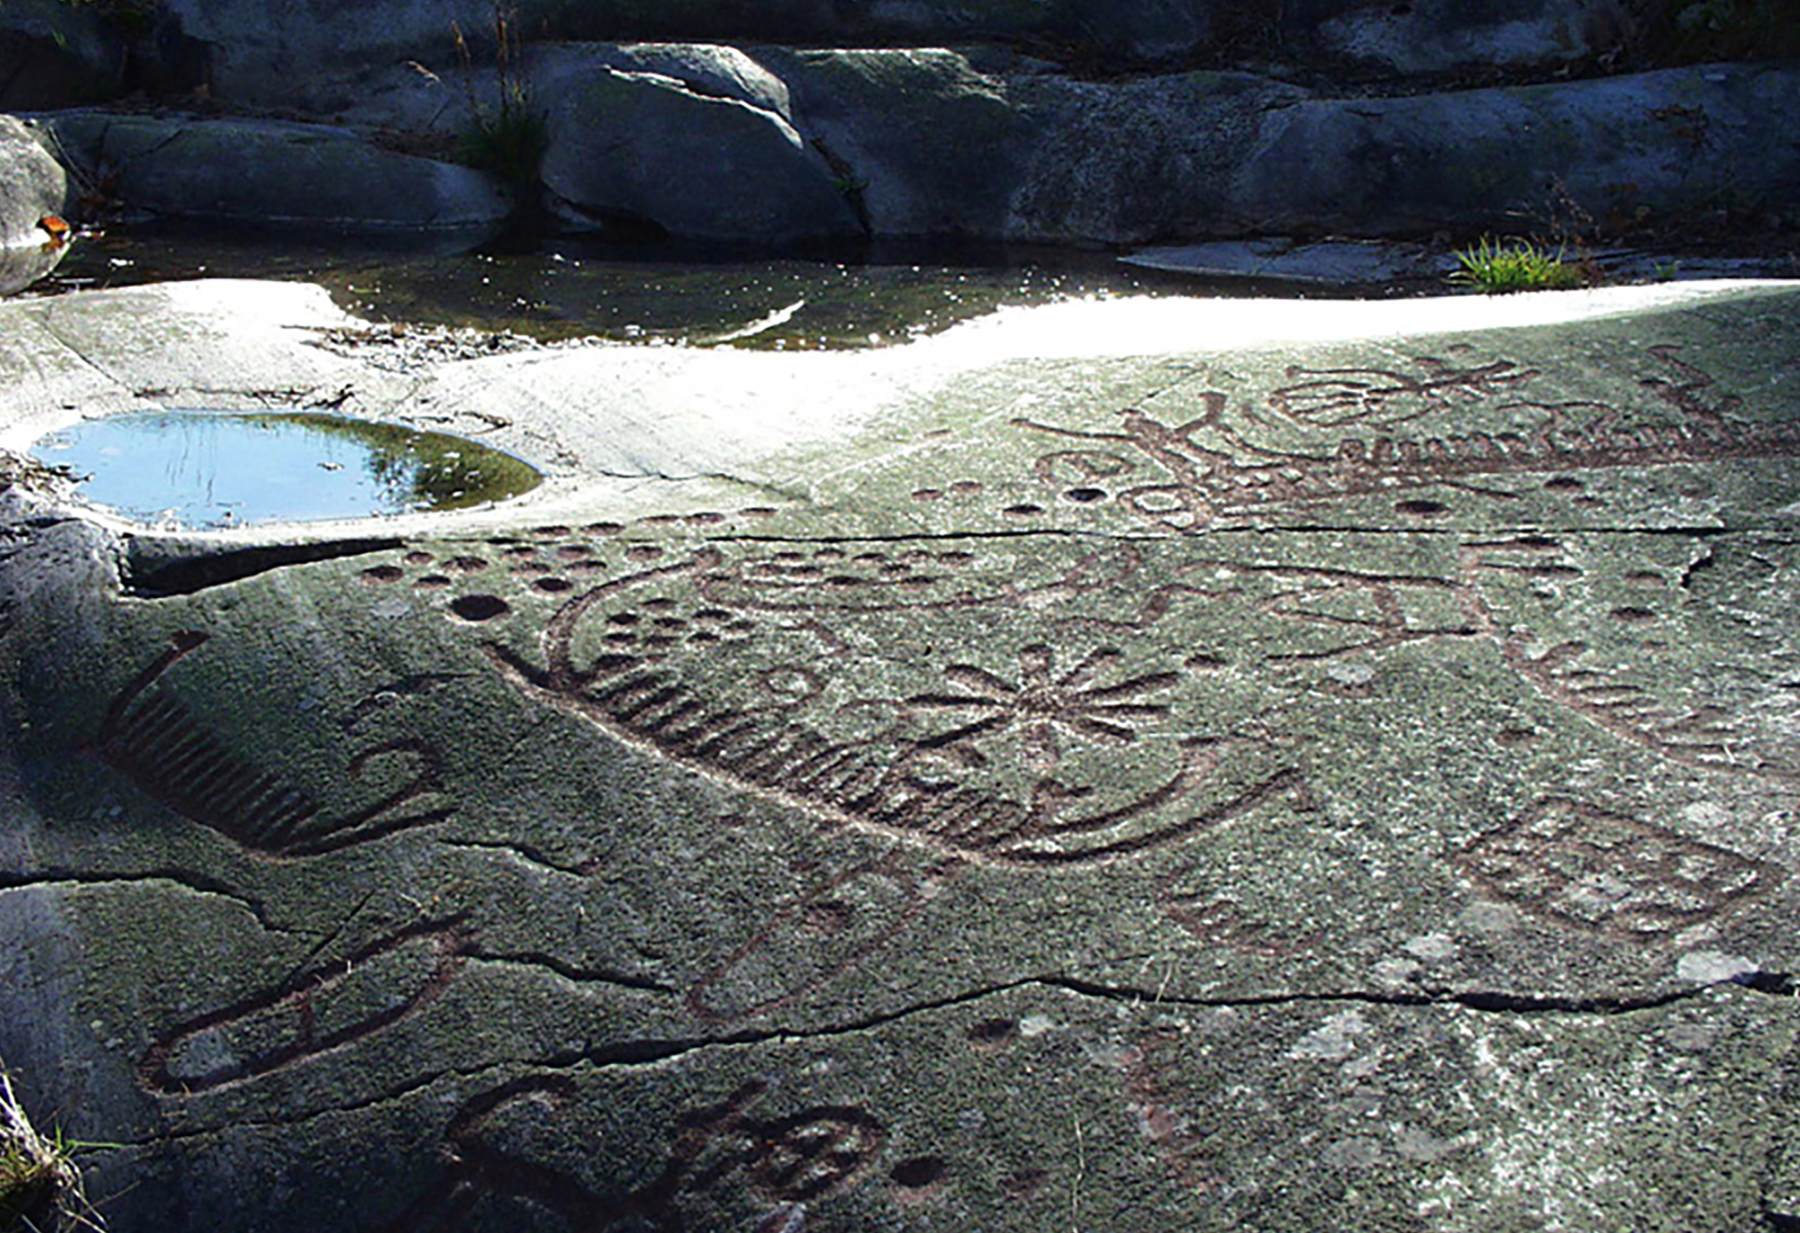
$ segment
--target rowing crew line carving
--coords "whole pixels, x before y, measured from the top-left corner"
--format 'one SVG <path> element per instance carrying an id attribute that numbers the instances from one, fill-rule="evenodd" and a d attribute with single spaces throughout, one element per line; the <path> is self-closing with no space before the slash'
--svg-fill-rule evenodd
<path id="1" fill-rule="evenodd" d="M 1713 377 L 1679 358 L 1675 346 L 1651 346 L 1647 354 L 1670 374 L 1640 379 L 1658 405 L 1648 417 L 1597 401 L 1533 402 L 1523 389 L 1542 373 L 1504 360 L 1460 367 L 1432 356 L 1417 361 L 1424 375 L 1377 369 L 1287 369 L 1291 383 L 1270 393 L 1267 408 L 1233 409 L 1225 392 L 1200 393 L 1200 414 L 1179 423 L 1167 423 L 1138 408 L 1124 410 L 1115 429 L 1077 429 L 1017 417 L 1015 428 L 1085 444 L 1039 456 L 1034 474 L 1076 505 L 1095 507 L 1111 499 L 1133 516 L 1163 530 L 1192 534 L 1223 521 L 1251 518 L 1264 507 L 1387 494 L 1423 487 L 1451 487 L 1503 500 L 1515 494 L 1475 483 L 1514 476 L 1800 455 L 1800 422 L 1750 422 L 1738 417 L 1742 399 L 1715 391 Z M 1407 437 L 1384 432 L 1338 440 L 1330 453 L 1285 449 L 1258 441 L 1248 430 L 1260 425 L 1286 430 L 1359 426 L 1383 430 L 1450 410 L 1466 411 L 1485 401 L 1516 426 Z"/>
<path id="2" fill-rule="evenodd" d="M 192 714 L 182 700 L 157 688 L 169 671 L 210 641 L 207 634 L 183 630 L 171 636 L 170 645 L 114 698 L 101 724 L 97 745 L 100 756 L 157 800 L 258 854 L 279 858 L 310 857 L 357 844 L 397 831 L 443 821 L 452 811 L 442 798 L 441 763 L 435 750 L 423 740 L 402 739 L 373 743 L 353 753 L 343 770 L 351 784 L 400 782 L 371 803 L 333 816 L 314 797 L 251 765 Z"/>

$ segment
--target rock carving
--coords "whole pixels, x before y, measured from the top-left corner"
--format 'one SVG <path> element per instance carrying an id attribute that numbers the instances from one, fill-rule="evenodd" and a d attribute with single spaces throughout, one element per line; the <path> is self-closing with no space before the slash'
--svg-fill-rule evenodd
<path id="1" fill-rule="evenodd" d="M 1250 424 L 1375 425 L 1382 435 L 1343 437 L 1329 456 L 1260 444 L 1235 422 L 1227 393 L 1202 392 L 1203 414 L 1178 424 L 1163 423 L 1139 407 L 1124 410 L 1115 430 L 1074 429 L 1018 417 L 1013 423 L 1027 431 L 1088 443 L 1085 447 L 1043 454 L 1034 465 L 1037 477 L 1073 503 L 1093 507 L 1111 500 L 1134 516 L 1165 531 L 1191 535 L 1224 520 L 1256 520 L 1266 508 L 1445 486 L 1505 500 L 1512 493 L 1475 484 L 1513 476 L 1800 455 L 1800 425 L 1790 421 L 1761 423 L 1735 418 L 1741 399 L 1713 393 L 1712 378 L 1665 345 L 1648 347 L 1647 354 L 1676 374 L 1639 380 L 1663 407 L 1658 416 L 1629 416 L 1615 405 L 1591 402 L 1543 403 L 1523 397 L 1539 372 L 1505 360 L 1457 370 L 1436 359 L 1421 360 L 1425 378 L 1383 370 L 1288 370 L 1288 376 L 1314 378 L 1282 387 L 1269 395 L 1267 411 L 1245 407 L 1241 417 Z M 1412 437 L 1389 435 L 1384 430 L 1445 409 L 1490 400 L 1519 422 L 1519 428 Z"/>
<path id="2" fill-rule="evenodd" d="M 423 923 L 374 942 L 338 962 L 302 974 L 281 989 L 258 994 L 180 1025 L 160 1038 L 139 1061 L 139 1078 L 148 1090 L 163 1096 L 191 1097 L 249 1082 L 349 1047 L 388 1030 L 428 1007 L 457 976 L 469 951 L 470 933 L 457 921 Z"/>
<path id="3" fill-rule="evenodd" d="M 1243 738 L 1162 734 L 1123 790 L 1059 779 L 1059 743 L 1065 736 L 1109 745 L 1141 743 L 1138 725 L 1167 715 L 1168 705 L 1151 699 L 1178 680 L 1175 670 L 1129 670 L 1118 647 L 1098 647 L 1060 674 L 1043 645 L 1020 650 L 1016 683 L 983 666 L 951 661 L 940 675 L 960 693 L 857 694 L 853 663 L 837 661 L 852 682 L 826 689 L 822 679 L 798 662 L 842 646 L 831 625 L 845 618 L 1052 602 L 1110 576 L 1089 560 L 1049 584 L 993 587 L 962 580 L 929 555 L 918 570 L 876 552 L 869 561 L 809 560 L 798 554 L 740 560 L 709 547 L 687 558 L 613 579 L 569 598 L 549 618 L 539 639 L 541 665 L 498 641 L 486 648 L 505 677 L 525 692 L 579 715 L 623 741 L 821 819 L 978 863 L 1039 868 L 1098 863 L 1178 842 L 1278 797 L 1305 798 L 1300 770 L 1283 766 L 1238 783 L 1230 772 L 1247 743 Z M 983 743 L 1016 728 L 1029 749 L 1025 781 L 983 751 Z M 797 638 L 809 649 L 752 672 L 749 650 Z M 908 721 L 941 713 L 951 720 L 915 732 Z M 895 719 L 886 725 L 863 723 L 871 715 Z M 714 649 L 735 636 L 729 655 Z"/>
<path id="4" fill-rule="evenodd" d="M 1569 927 L 1646 941 L 1665 941 L 1684 928 L 1713 919 L 1769 892 L 1786 877 L 1780 868 L 1577 800 L 1555 797 L 1543 799 L 1510 825 L 1482 836 L 1456 856 L 1457 863 L 1488 892 L 1545 919 Z"/>
<path id="5" fill-rule="evenodd" d="M 185 703 L 156 686 L 173 667 L 206 644 L 210 636 L 193 630 L 173 634 L 169 647 L 115 696 L 103 720 L 97 742 L 100 756 L 156 800 L 259 854 L 281 858 L 307 857 L 348 847 L 400 830 L 443 821 L 453 810 L 439 803 L 441 765 L 437 753 L 424 740 L 398 739 L 371 745 L 352 755 L 344 771 L 351 781 L 386 780 L 409 773 L 412 777 L 371 804 L 339 817 L 324 816 L 316 799 L 247 763 L 191 714 Z"/>
<path id="6" fill-rule="evenodd" d="M 794 1210 L 861 1185 L 876 1166 L 887 1135 L 882 1123 L 860 1108 L 832 1105 L 806 1108 L 764 1120 L 751 1113 L 774 1090 L 770 1082 L 758 1078 L 742 1084 L 720 1103 L 682 1114 L 662 1172 L 647 1182 L 620 1195 L 603 1195 L 563 1171 L 507 1153 L 492 1141 L 510 1116 L 524 1116 L 554 1124 L 578 1102 L 578 1087 L 566 1078 L 550 1075 L 517 1080 L 472 1099 L 451 1118 L 443 1147 L 450 1162 L 439 1181 L 388 1227 L 391 1233 L 451 1233 L 464 1227 L 471 1213 L 487 1196 L 514 1196 L 553 1211 L 576 1233 L 600 1233 L 621 1225 L 677 1233 L 683 1230 L 683 1199 L 738 1175 L 744 1178 L 754 1196 L 774 1207 L 758 1228 L 771 1230 L 793 1227 Z"/>

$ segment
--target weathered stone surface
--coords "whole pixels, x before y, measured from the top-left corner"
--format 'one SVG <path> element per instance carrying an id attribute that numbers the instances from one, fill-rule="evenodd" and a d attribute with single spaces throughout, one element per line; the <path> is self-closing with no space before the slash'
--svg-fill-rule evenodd
<path id="1" fill-rule="evenodd" d="M 1222 276 L 1324 284 L 1384 284 L 1402 278 L 1449 274 L 1457 268 L 1456 262 L 1433 254 L 1421 245 L 1344 240 L 1297 243 L 1281 236 L 1247 241 L 1220 241 L 1203 244 L 1146 248 L 1120 258 L 1125 263 L 1151 269 L 1210 277 Z"/>
<path id="2" fill-rule="evenodd" d="M 1252 164 L 1270 117 L 1305 100 L 1302 89 L 1247 74 L 1202 72 L 1112 85 L 1079 82 L 1057 77 L 1031 77 L 1018 82 L 1017 95 L 1026 105 L 1051 114 L 1014 201 L 1009 237 L 1023 240 L 1078 239 L 1109 242 L 1144 242 L 1170 235 L 1225 234 L 1251 229 L 1258 210 L 1278 210 L 1280 194 L 1273 189 L 1244 201 L 1234 190 L 1238 177 Z"/>
<path id="3" fill-rule="evenodd" d="M 526 48 L 508 79 L 546 119 L 551 145 L 543 166 L 553 213 L 575 229 L 647 221 L 681 237 L 783 244 L 822 239 L 940 236 L 1064 244 L 1143 244 L 1267 235 L 1382 237 L 1549 230 L 1576 220 L 1635 226 L 1734 216 L 1773 230 L 1796 225 L 1800 150 L 1766 138 L 1766 117 L 1800 108 L 1800 72 L 1785 64 L 1726 65 L 1521 86 L 1333 98 L 1265 75 L 1211 71 L 1099 81 L 1077 79 L 1043 62 L 989 49 L 802 50 L 689 44 L 564 44 Z M 52 122 L 97 160 L 106 140 L 139 166 L 122 181 L 127 203 L 194 217 L 286 216 L 297 208 L 275 191 L 297 180 L 339 185 L 299 217 L 359 220 L 374 226 L 479 226 L 505 213 L 504 198 L 476 173 L 381 151 L 345 133 L 247 121 L 198 122 L 66 112 Z M 362 72 L 331 113 L 350 128 L 395 130 L 444 149 L 499 112 L 502 78 L 489 66 L 431 68 L 402 57 Z"/>
<path id="4" fill-rule="evenodd" d="M 1444 73 L 1457 70 L 1538 67 L 1589 60 L 1619 48 L 1635 30 L 1638 21 L 1619 0 L 1514 0 L 1475 5 L 1426 0 L 1404 3 L 1332 0 L 1283 6 L 1284 30 L 1316 55 L 1345 57 L 1369 69 L 1400 75 Z"/>
<path id="5" fill-rule="evenodd" d="M 783 80 L 743 50 L 728 46 L 686 43 L 578 44 L 532 48 L 527 64 L 539 89 L 549 98 L 558 97 L 560 83 L 572 75 L 583 76 L 600 67 L 631 73 L 657 74 L 679 82 L 694 94 L 736 100 L 793 121 L 790 91 Z"/>
<path id="6" fill-rule="evenodd" d="M 53 0 L 10 0 L 0 7 L 0 110 L 17 111 L 92 104 L 114 96 L 122 87 L 126 56 L 125 42 L 94 11 Z"/>
<path id="7" fill-rule="evenodd" d="M 977 72 L 963 55 L 948 50 L 786 51 L 759 48 L 757 57 L 783 76 L 795 94 L 795 121 L 807 137 L 827 152 L 859 202 L 873 233 L 886 237 L 965 235 L 990 239 L 1005 232 L 1012 195 L 1017 191 L 1039 126 L 1010 97 L 1005 79 Z"/>
<path id="8" fill-rule="evenodd" d="M 1362 236 L 1419 234 L 1436 228 L 1525 230 L 1574 203 L 1592 216 L 1686 217 L 1724 207 L 1786 216 L 1800 181 L 1800 156 L 1768 145 L 1761 117 L 1800 104 L 1800 77 L 1779 66 L 1716 66 L 1562 84 L 1471 90 L 1393 98 L 1322 99 L 1257 78 L 1233 74 L 1195 74 L 1110 87 L 1036 77 L 1019 83 L 1014 96 L 1056 111 L 1016 200 L 1013 237 L 1140 243 L 1171 236 L 1326 232 Z"/>
<path id="9" fill-rule="evenodd" d="M 1370 3 L 1366 0 L 1297 0 L 1262 8 L 1198 0 L 764 0 L 532 0 L 515 8 L 513 27 L 527 40 L 752 42 L 814 47 L 961 46 L 979 43 L 1031 47 L 1135 70 L 1225 60 L 1250 54 L 1314 68 L 1350 68 L 1377 74 L 1434 74 L 1475 67 L 1552 68 L 1615 54 L 1644 31 L 1635 9 L 1617 0 L 1507 0 L 1479 5 Z M 338 108 L 358 97 L 360 76 L 411 58 L 441 70 L 454 64 L 453 25 L 479 46 L 494 11 L 470 0 L 431 5 L 315 0 L 171 0 L 169 8 L 188 38 L 210 48 L 211 88 L 233 101 Z"/>
<path id="10" fill-rule="evenodd" d="M 36 245 L 45 237 L 38 224 L 42 216 L 64 210 L 68 189 L 66 173 L 35 136 L 33 129 L 14 117 L 0 115 L 0 238 L 8 248 L 29 242 Z"/>
<path id="11" fill-rule="evenodd" d="M 1800 156 L 1769 141 L 1765 118 L 1800 104 L 1800 76 L 1780 66 L 1748 65 L 1685 69 L 1563 84 L 1486 89 L 1407 98 L 1305 101 L 1270 115 L 1239 165 L 1232 203 L 1235 215 L 1259 230 L 1350 228 L 1356 235 L 1402 234 L 1440 226 L 1520 228 L 1521 220 L 1544 219 L 1571 199 L 1596 218 L 1645 210 L 1648 217 L 1680 216 L 1726 207 L 1790 217 L 1800 183 Z"/>
<path id="12" fill-rule="evenodd" d="M 0 294 L 6 294 L 28 285 L 48 273 L 61 259 L 66 247 L 61 238 L 43 229 L 39 220 L 65 210 L 70 188 L 64 170 L 39 141 L 33 129 L 12 116 L 0 115 Z"/>
<path id="13" fill-rule="evenodd" d="M 266 227 L 303 226 L 374 232 L 461 235 L 473 241 L 500 230 L 512 211 L 512 197 L 493 177 L 470 168 L 383 150 L 356 133 L 322 125 L 243 119 L 220 120 L 72 111 L 51 114 L 41 121 L 65 150 L 95 176 L 104 167 L 117 199 L 128 209 L 165 217 L 201 219 Z"/>
<path id="14" fill-rule="evenodd" d="M 1800 661 L 1800 404 L 1792 345 L 1800 288 L 1714 286 L 1406 303 L 1095 302 L 1013 312 L 902 349 L 838 355 L 605 347 L 464 361 L 401 377 L 309 345 L 309 331 L 341 320 L 316 290 L 239 283 L 0 305 L 0 409 L 13 447 L 81 407 L 272 397 L 479 434 L 551 471 L 546 488 L 513 506 L 429 519 L 168 538 L 38 498 L 10 497 L 0 613 L 8 742 L 0 753 L 0 1051 L 77 1137 L 115 1144 L 89 1162 L 116 1229 L 1001 1229 L 1747 1229 L 1792 1209 L 1799 749 L 1790 685 Z M 246 367 L 208 377 L 241 334 Z"/>
<path id="15" fill-rule="evenodd" d="M 515 27 L 526 39 L 714 41 L 755 41 L 795 45 L 876 46 L 1031 40 L 1083 46 L 1135 62 L 1189 54 L 1206 43 L 1211 29 L 1210 3 L 1193 0 L 1061 0 L 1049 4 L 1031 0 L 762 0 L 751 5 L 741 0 L 532 0 L 514 9 Z M 242 0 L 170 0 L 187 36 L 212 46 L 212 86 L 220 96 L 253 103 L 336 108 L 354 100 L 357 76 L 404 59 L 422 59 L 437 69 L 453 64 L 453 24 L 477 45 L 493 21 L 493 6 L 467 0 L 431 5 L 315 0 L 246 3 Z"/>
<path id="16" fill-rule="evenodd" d="M 358 76 L 403 60 L 422 60 L 447 67 L 455 62 L 455 29 L 478 41 L 494 19 L 494 6 L 481 0 L 449 0 L 443 3 L 357 3 L 353 0 L 272 0 L 268 3 L 246 3 L 241 0 L 170 0 L 167 6 L 185 36 L 206 49 L 208 86 L 215 97 L 249 104 L 331 109 L 346 105 L 356 96 Z"/>
<path id="17" fill-rule="evenodd" d="M 858 221 L 828 162 L 778 113 L 734 98 L 703 94 L 663 73 L 621 72 L 598 64 L 568 71 L 556 79 L 556 104 L 548 119 L 549 144 L 542 164 L 542 178 L 568 221 L 601 225 L 612 219 L 646 220 L 680 237 L 779 243 L 860 235 Z"/>

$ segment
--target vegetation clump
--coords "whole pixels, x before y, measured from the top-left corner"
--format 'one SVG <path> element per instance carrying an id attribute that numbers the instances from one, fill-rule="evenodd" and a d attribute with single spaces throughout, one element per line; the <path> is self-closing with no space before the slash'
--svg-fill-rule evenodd
<path id="1" fill-rule="evenodd" d="M 490 108 L 470 90 L 471 123 L 458 142 L 458 159 L 467 165 L 499 175 L 517 186 L 537 185 L 541 162 L 548 144 L 547 120 L 543 111 L 536 106 L 519 64 L 520 51 L 516 20 L 509 12 L 496 9 L 491 23 L 496 49 L 497 104 Z M 462 29 L 452 24 L 456 48 L 466 70 L 474 59 Z"/>
<path id="2" fill-rule="evenodd" d="M 1503 243 L 1485 235 L 1479 242 L 1457 253 L 1459 269 L 1450 275 L 1452 281 L 1470 285 L 1488 294 L 1533 290 L 1569 289 L 1586 285 L 1592 280 L 1582 264 L 1566 261 L 1564 249 L 1552 253 L 1526 239 L 1514 239 Z"/>
<path id="3" fill-rule="evenodd" d="M 0 1233 L 43 1233 L 79 1229 L 101 1230 L 104 1226 L 82 1197 L 80 1175 L 73 1158 L 76 1145 L 63 1139 L 59 1133 L 46 1136 L 36 1129 L 16 1098 L 9 1075 L 0 1069 Z"/>

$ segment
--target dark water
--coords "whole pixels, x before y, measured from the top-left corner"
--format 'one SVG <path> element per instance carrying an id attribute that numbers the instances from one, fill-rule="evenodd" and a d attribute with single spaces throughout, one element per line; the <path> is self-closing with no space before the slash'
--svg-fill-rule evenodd
<path id="1" fill-rule="evenodd" d="M 112 416 L 80 423 L 38 442 L 33 456 L 88 478 L 78 491 L 86 499 L 138 522 L 194 528 L 218 528 L 270 522 L 305 521 L 464 508 L 521 495 L 541 482 L 537 471 L 517 459 L 464 439 L 394 426 L 313 414 L 235 414 L 201 411 L 166 411 Z"/>
<path id="2" fill-rule="evenodd" d="M 1008 306 L 1100 295 L 1267 294 L 1270 289 L 1240 280 L 1221 286 L 1121 265 L 1111 254 L 1029 248 L 892 246 L 810 259 L 756 254 L 674 243 L 607 246 L 578 240 L 552 241 L 533 251 L 435 254 L 343 239 L 182 230 L 116 230 L 78 244 L 38 293 L 200 277 L 271 278 L 320 282 L 344 310 L 375 321 L 444 325 L 516 333 L 546 341 L 582 337 L 644 342 L 718 342 L 775 349 L 860 348 L 902 342 Z"/>

